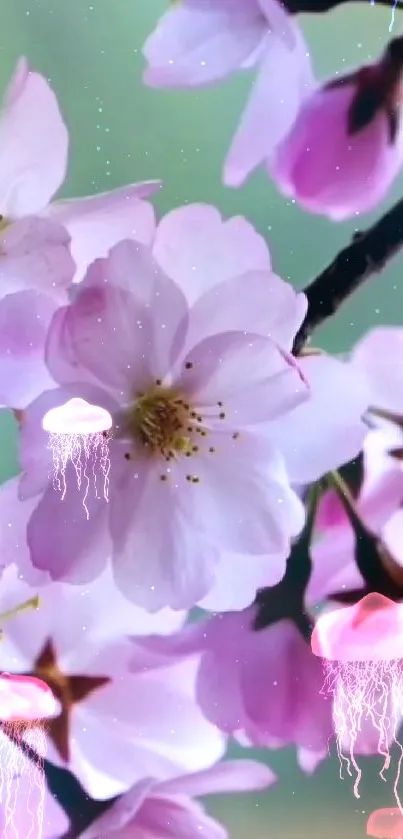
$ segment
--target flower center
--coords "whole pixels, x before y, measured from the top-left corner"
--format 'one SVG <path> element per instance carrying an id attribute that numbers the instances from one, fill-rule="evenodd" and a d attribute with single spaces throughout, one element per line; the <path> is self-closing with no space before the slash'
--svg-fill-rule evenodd
<path id="1" fill-rule="evenodd" d="M 158 387 L 140 395 L 131 413 L 128 425 L 131 436 L 135 439 L 151 454 L 159 454 L 170 460 L 176 453 L 185 452 L 192 449 L 189 436 L 193 429 L 191 424 L 192 414 L 190 407 L 180 395 L 172 389 Z"/>
<path id="2" fill-rule="evenodd" d="M 208 425 L 215 419 L 226 420 L 226 414 L 223 402 L 217 401 L 216 405 L 208 407 L 208 422 L 195 407 L 189 404 L 186 396 L 174 387 L 164 385 L 161 379 L 156 379 L 145 392 L 136 394 L 136 401 L 124 418 L 118 437 L 126 441 L 131 440 L 139 444 L 145 454 L 164 460 L 168 463 L 180 455 L 190 458 L 199 454 L 215 454 L 216 448 L 209 439 Z M 162 467 L 160 481 L 169 481 L 171 466 Z M 201 477 L 192 473 L 185 476 L 187 482 L 199 483 Z M 126 451 L 124 457 L 129 461 L 136 458 L 136 452 Z M 192 361 L 186 361 L 183 371 L 190 371 L 193 367 Z M 231 430 L 232 440 L 237 440 L 240 436 L 238 431 Z"/>

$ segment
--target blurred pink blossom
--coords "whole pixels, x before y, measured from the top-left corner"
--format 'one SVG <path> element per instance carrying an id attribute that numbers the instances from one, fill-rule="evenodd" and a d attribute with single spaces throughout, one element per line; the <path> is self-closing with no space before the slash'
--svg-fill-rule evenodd
<path id="1" fill-rule="evenodd" d="M 383 422 L 369 432 L 363 447 L 364 463 L 364 480 L 356 504 L 358 512 L 363 522 L 371 532 L 387 541 L 391 521 L 403 502 L 403 471 L 400 461 L 391 455 L 394 449 L 403 448 L 403 433 L 397 426 Z M 311 549 L 313 564 L 313 571 L 307 592 L 307 602 L 311 604 L 318 603 L 331 595 L 343 591 L 354 590 L 363 586 L 363 581 L 354 559 L 355 545 L 355 535 L 342 504 L 332 490 L 325 494 L 320 503 L 317 521 L 317 530 L 316 539 Z"/>
<path id="2" fill-rule="evenodd" d="M 240 70 L 256 68 L 258 74 L 224 167 L 224 180 L 227 185 L 239 186 L 255 168 L 269 158 L 276 145 L 285 135 L 294 121 L 301 103 L 314 86 L 308 51 L 301 32 L 296 24 L 287 14 L 278 0 L 184 0 L 164 13 L 154 31 L 146 41 L 143 50 L 148 65 L 144 74 L 146 84 L 156 87 L 197 87 L 214 83 Z"/>
<path id="3" fill-rule="evenodd" d="M 207 718 L 226 734 L 234 736 L 245 746 L 266 747 L 275 749 L 291 745 L 297 746 L 300 767 L 307 772 L 313 772 L 318 762 L 327 756 L 328 740 L 332 734 L 331 704 L 321 693 L 323 677 L 320 661 L 312 654 L 310 647 L 290 620 L 283 620 L 257 632 L 253 627 L 257 607 L 253 606 L 242 612 L 219 614 L 194 625 L 190 625 L 166 639 L 148 637 L 133 641 L 135 651 L 132 667 L 136 666 L 139 648 L 154 654 L 154 667 L 166 666 L 166 661 L 201 653 L 197 679 L 197 699 Z"/>
<path id="4" fill-rule="evenodd" d="M 29 68 L 26 58 L 18 62 L 5 96 L 0 117 L 0 212 L 5 223 L 40 214 L 50 215 L 67 228 L 72 240 L 71 248 L 77 271 L 76 279 L 82 278 L 87 266 L 97 257 L 106 255 L 110 247 L 123 238 L 129 238 L 148 243 L 153 234 L 154 214 L 152 206 L 142 200 L 153 194 L 160 186 L 159 180 L 125 186 L 101 195 L 49 204 L 65 179 L 68 159 L 68 132 L 60 111 L 56 96 L 45 78 Z"/>
<path id="5" fill-rule="evenodd" d="M 152 206 L 144 200 L 159 188 L 159 181 L 136 184 L 93 197 L 50 204 L 52 198 L 63 182 L 66 174 L 68 147 L 68 133 L 60 112 L 56 97 L 45 78 L 29 68 L 25 59 L 20 59 L 5 95 L 0 115 L 0 372 L 0 405 L 22 409 L 37 395 L 50 386 L 52 381 L 43 361 L 44 341 L 51 317 L 59 302 L 66 302 L 66 290 L 73 279 L 81 279 L 89 263 L 97 256 L 102 256 L 120 239 L 130 237 L 143 242 L 150 242 L 154 228 L 154 214 Z"/>
<path id="6" fill-rule="evenodd" d="M 356 345 L 350 355 L 351 366 L 364 378 L 368 394 L 368 406 L 391 419 L 381 418 L 370 411 L 368 415 L 370 429 L 363 446 L 364 464 L 364 479 L 357 502 L 357 509 L 363 521 L 371 531 L 380 537 L 398 565 L 403 565 L 403 551 L 401 547 L 400 530 L 402 525 L 401 508 L 403 501 L 403 433 L 399 425 L 391 420 L 403 416 L 403 384 L 402 367 L 398 359 L 403 356 L 403 330 L 398 326 L 372 328 Z M 359 588 L 363 582 L 354 561 L 355 537 L 342 504 L 333 492 L 328 492 L 321 501 L 317 523 L 318 537 L 313 549 L 314 569 L 308 590 L 308 602 L 315 602 L 339 591 Z"/>
<path id="7" fill-rule="evenodd" d="M 372 328 L 356 344 L 351 354 L 351 364 L 366 378 L 368 387 L 371 407 L 394 415 L 398 418 L 403 416 L 403 328 L 396 326 L 382 326 Z"/>
<path id="8" fill-rule="evenodd" d="M 228 833 L 220 824 L 206 814 L 205 809 L 192 799 L 211 794 L 242 792 L 267 788 L 275 782 L 276 777 L 268 767 L 253 761 L 245 760 L 223 761 L 204 771 L 178 777 L 168 781 L 158 782 L 151 778 L 143 779 L 131 789 L 83 833 L 81 839 L 123 839 L 129 836 L 133 839 L 179 839 L 195 839 L 202 834 L 205 839 L 226 839 Z"/>
<path id="9" fill-rule="evenodd" d="M 244 325 L 241 332 L 237 277 L 221 289 L 223 329 L 217 311 L 214 331 L 210 325 L 208 296 L 200 297 L 190 309 L 182 290 L 162 272 L 146 248 L 128 241 L 115 246 L 108 259 L 95 262 L 77 291 L 73 304 L 58 311 L 49 334 L 47 358 L 52 376 L 62 387 L 45 393 L 26 410 L 21 433 L 21 498 L 43 493 L 28 525 L 28 540 L 34 567 L 49 571 L 51 578 L 83 583 L 94 578 L 111 552 L 115 581 L 126 596 L 152 610 L 167 606 L 189 609 L 211 590 L 221 550 L 252 556 L 275 555 L 278 579 L 282 576 L 290 539 L 299 532 L 305 518 L 302 504 L 289 485 L 282 454 L 270 439 L 270 421 L 286 414 L 310 395 L 294 358 L 271 337 L 253 334 L 262 319 L 257 301 L 244 307 Z M 41 422 L 46 412 L 74 395 L 106 409 L 113 419 L 113 434 L 108 446 L 111 460 L 109 501 L 88 498 L 89 520 L 85 514 L 73 474 L 66 473 L 67 492 L 63 503 L 49 480 L 51 457 Z M 233 330 L 228 331 L 232 305 L 236 314 Z M 293 295 L 286 291 L 294 318 Z"/>
<path id="10" fill-rule="evenodd" d="M 390 58 L 388 51 L 378 63 L 324 85 L 303 102 L 297 117 L 288 135 L 276 150 L 269 169 L 277 184 L 286 195 L 296 199 L 300 205 L 311 212 L 324 214 L 336 222 L 372 209 L 383 199 L 401 168 L 403 160 L 403 137 L 400 114 L 400 74 L 396 84 L 395 61 L 401 62 L 401 58 Z"/>
<path id="11" fill-rule="evenodd" d="M 195 686 L 197 659 L 167 663 L 166 668 L 151 669 L 144 654 L 135 673 L 133 666 L 133 643 L 126 639 L 129 633 L 138 637 L 144 632 L 166 632 L 181 626 L 184 616 L 167 612 L 152 617 L 132 605 L 116 591 L 109 572 L 104 572 L 93 585 L 82 587 L 53 584 L 41 587 L 39 609 L 18 614 L 8 624 L 1 647 L 1 667 L 11 674 L 30 673 L 47 683 L 62 706 L 61 713 L 48 722 L 44 747 L 48 760 L 73 772 L 90 795 L 98 799 L 105 799 L 124 792 L 132 784 L 147 776 L 162 780 L 208 767 L 221 757 L 225 747 L 225 739 L 203 716 L 196 703 Z M 13 566 L 3 572 L 1 594 L 1 609 L 11 607 L 36 591 L 20 580 Z"/>
<path id="12" fill-rule="evenodd" d="M 22 409 L 40 393 L 54 384 L 44 361 L 44 345 L 51 320 L 60 303 L 66 301 L 66 291 L 74 276 L 74 264 L 70 252 L 70 237 L 62 226 L 50 220 L 34 217 L 15 222 L 0 233 L 0 406 Z"/>

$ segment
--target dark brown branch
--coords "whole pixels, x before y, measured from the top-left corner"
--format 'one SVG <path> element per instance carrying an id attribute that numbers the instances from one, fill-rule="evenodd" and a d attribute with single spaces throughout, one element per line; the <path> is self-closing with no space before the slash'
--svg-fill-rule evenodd
<path id="1" fill-rule="evenodd" d="M 368 5 L 370 5 L 370 0 L 283 0 L 283 5 L 291 14 L 304 13 L 324 13 L 340 5 L 349 3 L 351 6 L 351 2 L 364 2 Z M 394 4 L 394 0 L 376 0 L 374 5 L 387 6 L 392 10 Z M 399 0 L 396 4 L 396 9 L 403 9 L 403 0 Z"/>
<path id="2" fill-rule="evenodd" d="M 385 266 L 399 251 L 403 245 L 403 200 L 401 200 L 387 213 L 367 231 L 355 234 L 352 243 L 341 251 L 327 268 L 304 289 L 308 299 L 308 312 L 294 343 L 294 351 L 297 355 L 315 329 L 336 313 L 342 304 L 370 277 L 382 271 Z"/>

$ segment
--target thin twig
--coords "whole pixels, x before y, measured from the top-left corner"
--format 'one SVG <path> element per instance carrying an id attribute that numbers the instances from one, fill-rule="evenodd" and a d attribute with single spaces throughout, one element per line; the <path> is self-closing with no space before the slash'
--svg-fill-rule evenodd
<path id="1" fill-rule="evenodd" d="M 403 245 L 403 200 L 401 200 L 366 232 L 355 234 L 352 243 L 342 250 L 325 270 L 304 289 L 308 299 L 308 308 L 307 315 L 296 337 L 294 344 L 294 352 L 298 354 L 315 329 L 336 313 L 342 304 L 370 277 L 382 271 L 387 263 L 399 252 Z"/>
<path id="2" fill-rule="evenodd" d="M 364 2 L 369 6 L 371 5 L 370 0 L 283 0 L 283 5 L 291 14 L 306 13 L 325 13 L 340 5 L 355 2 Z M 387 6 L 392 9 L 395 0 L 376 0 L 375 5 Z M 403 9 L 403 0 L 396 0 L 395 9 Z"/>

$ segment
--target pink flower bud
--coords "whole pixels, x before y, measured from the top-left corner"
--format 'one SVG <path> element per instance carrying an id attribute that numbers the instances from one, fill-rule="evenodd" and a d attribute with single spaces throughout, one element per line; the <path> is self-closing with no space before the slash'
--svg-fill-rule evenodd
<path id="1" fill-rule="evenodd" d="M 389 46 L 380 62 L 326 84 L 320 88 L 303 104 L 290 132 L 278 148 L 271 164 L 271 172 L 279 187 L 287 195 L 294 198 L 306 209 L 338 221 L 372 209 L 383 199 L 401 167 L 403 158 L 403 135 L 401 121 L 402 46 L 401 39 L 396 39 Z"/>

